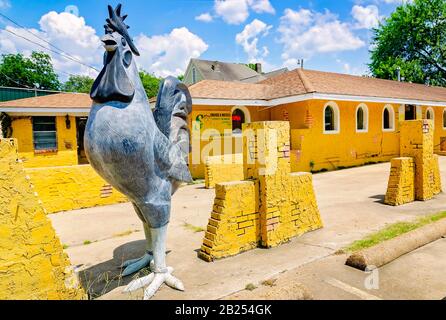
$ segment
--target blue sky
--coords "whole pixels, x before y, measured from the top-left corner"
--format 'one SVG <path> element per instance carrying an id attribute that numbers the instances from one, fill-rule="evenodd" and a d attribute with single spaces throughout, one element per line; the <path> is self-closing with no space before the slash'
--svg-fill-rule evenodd
<path id="1" fill-rule="evenodd" d="M 44 39 L 83 63 L 97 68 L 101 67 L 102 53 L 99 38 L 103 33 L 103 25 L 107 16 L 107 4 L 115 5 L 120 1 L 123 5 L 123 12 L 129 15 L 126 21 L 141 53 L 138 63 L 141 68 L 161 76 L 182 74 L 190 57 L 200 57 L 204 59 L 240 62 L 262 62 L 266 70 L 284 67 L 295 68 L 297 59 L 304 58 L 306 68 L 363 75 L 367 68 L 372 27 L 391 13 L 402 0 L 342 0 L 338 1 L 318 0 L 303 1 L 295 0 L 135 0 L 109 1 L 101 0 L 51 0 L 0 0 L 0 12 L 25 28 L 20 28 L 4 18 L 0 18 L 0 53 L 20 52 L 27 54 L 34 50 L 42 48 L 11 33 L 15 33 L 40 44 L 45 47 L 49 46 Z M 56 69 L 63 79 L 68 74 L 87 74 L 94 77 L 96 71 L 51 52 Z"/>

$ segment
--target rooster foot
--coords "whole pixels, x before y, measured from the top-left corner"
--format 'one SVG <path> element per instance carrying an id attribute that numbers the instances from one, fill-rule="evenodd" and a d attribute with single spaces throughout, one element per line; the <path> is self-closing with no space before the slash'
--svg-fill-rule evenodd
<path id="1" fill-rule="evenodd" d="M 153 260 L 153 256 L 151 253 L 147 252 L 142 257 L 125 261 L 121 266 L 121 268 L 125 268 L 122 274 L 123 277 L 137 272 L 146 267 L 150 265 Z"/>
<path id="2" fill-rule="evenodd" d="M 124 290 L 124 292 L 132 292 L 141 288 L 146 287 L 144 291 L 144 300 L 149 300 L 156 293 L 163 283 L 165 283 L 170 287 L 177 290 L 184 291 L 184 286 L 182 282 L 171 274 L 173 273 L 173 267 L 167 267 L 166 272 L 154 272 L 145 277 L 139 278 L 130 282 Z"/>

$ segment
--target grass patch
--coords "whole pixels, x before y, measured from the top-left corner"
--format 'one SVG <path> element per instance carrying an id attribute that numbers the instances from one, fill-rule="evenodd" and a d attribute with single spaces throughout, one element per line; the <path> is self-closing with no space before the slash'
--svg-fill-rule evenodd
<path id="1" fill-rule="evenodd" d="M 88 245 L 92 243 L 93 242 L 89 240 L 85 240 L 83 243 L 84 245 Z"/>
<path id="2" fill-rule="evenodd" d="M 203 232 L 206 231 L 205 228 L 197 226 L 195 226 L 191 224 L 184 222 L 183 226 L 187 229 L 193 231 L 195 233 Z"/>
<path id="3" fill-rule="evenodd" d="M 63 249 L 68 249 L 69 247 L 69 245 L 65 244 L 63 244 Z"/>
<path id="4" fill-rule="evenodd" d="M 276 285 L 275 282 L 276 284 L 277 279 L 267 279 L 269 280 L 265 280 L 260 283 L 264 286 L 268 286 L 272 287 Z"/>
<path id="5" fill-rule="evenodd" d="M 252 291 L 256 289 L 257 288 L 254 284 L 250 283 L 245 286 L 245 290 Z"/>
<path id="6" fill-rule="evenodd" d="M 377 232 L 371 234 L 360 240 L 357 240 L 347 247 L 342 249 L 341 251 L 350 253 L 365 249 L 376 245 L 380 243 L 416 229 L 444 218 L 446 218 L 446 211 L 435 214 L 425 216 L 417 219 L 411 222 L 399 222 L 389 225 L 383 229 Z"/>
<path id="7" fill-rule="evenodd" d="M 136 229 L 134 230 L 129 230 L 119 233 L 113 234 L 113 237 L 122 237 L 127 236 L 133 233 L 133 232 L 137 232 L 140 231 Z"/>

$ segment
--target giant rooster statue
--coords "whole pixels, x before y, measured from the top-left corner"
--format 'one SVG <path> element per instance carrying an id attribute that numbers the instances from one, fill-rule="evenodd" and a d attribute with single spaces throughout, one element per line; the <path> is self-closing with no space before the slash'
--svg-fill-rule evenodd
<path id="1" fill-rule="evenodd" d="M 125 262 L 123 275 L 131 274 L 149 265 L 152 271 L 150 275 L 133 281 L 127 286 L 126 291 L 131 291 L 144 287 L 144 299 L 150 299 L 163 283 L 179 290 L 184 290 L 183 283 L 172 275 L 173 269 L 166 266 L 166 232 L 170 217 L 171 197 L 181 183 L 192 181 L 186 159 L 190 150 L 189 132 L 187 121 L 192 106 L 190 94 L 186 86 L 173 77 L 167 77 L 161 85 L 153 114 L 140 79 L 134 56 L 140 56 L 127 30 L 129 27 L 123 22 L 128 15 L 121 16 L 121 4 L 114 9 L 108 5 L 109 15 L 105 29 L 105 35 L 101 40 L 105 46 L 104 66 L 94 83 L 90 94 L 93 103 L 87 124 L 84 139 L 86 153 L 91 165 L 102 177 L 131 201 L 138 216 L 143 222 L 147 243 L 147 253 L 141 258 Z"/>

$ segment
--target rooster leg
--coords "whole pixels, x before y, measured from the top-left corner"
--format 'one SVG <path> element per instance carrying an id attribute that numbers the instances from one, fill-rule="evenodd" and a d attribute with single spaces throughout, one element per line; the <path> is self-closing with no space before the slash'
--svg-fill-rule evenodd
<path id="1" fill-rule="evenodd" d="M 123 277 L 137 272 L 146 267 L 150 265 L 151 261 L 153 260 L 152 245 L 152 239 L 150 229 L 147 224 L 148 223 L 143 222 L 143 224 L 146 240 L 146 253 L 142 257 L 125 261 L 120 268 L 126 268 L 122 273 Z"/>
<path id="2" fill-rule="evenodd" d="M 139 278 L 130 282 L 123 292 L 131 292 L 147 286 L 147 287 L 144 291 L 144 299 L 148 300 L 156 293 L 163 283 L 165 283 L 172 288 L 182 291 L 184 291 L 184 287 L 183 283 L 172 275 L 173 271 L 172 267 L 166 267 L 165 256 L 165 249 L 167 225 L 158 229 L 152 228 L 150 229 L 153 242 L 153 250 L 154 262 L 153 267 L 151 264 L 152 273 L 147 276 Z"/>
<path id="3" fill-rule="evenodd" d="M 154 276 L 153 280 L 148 287 L 144 290 L 144 300 L 150 299 L 157 291 L 164 282 L 169 286 L 180 291 L 184 291 L 184 286 L 182 282 L 171 274 L 173 270 L 167 267 L 165 259 L 166 255 L 166 245 L 167 225 L 160 228 L 150 228 L 153 242 L 154 264 L 153 270 Z"/>

